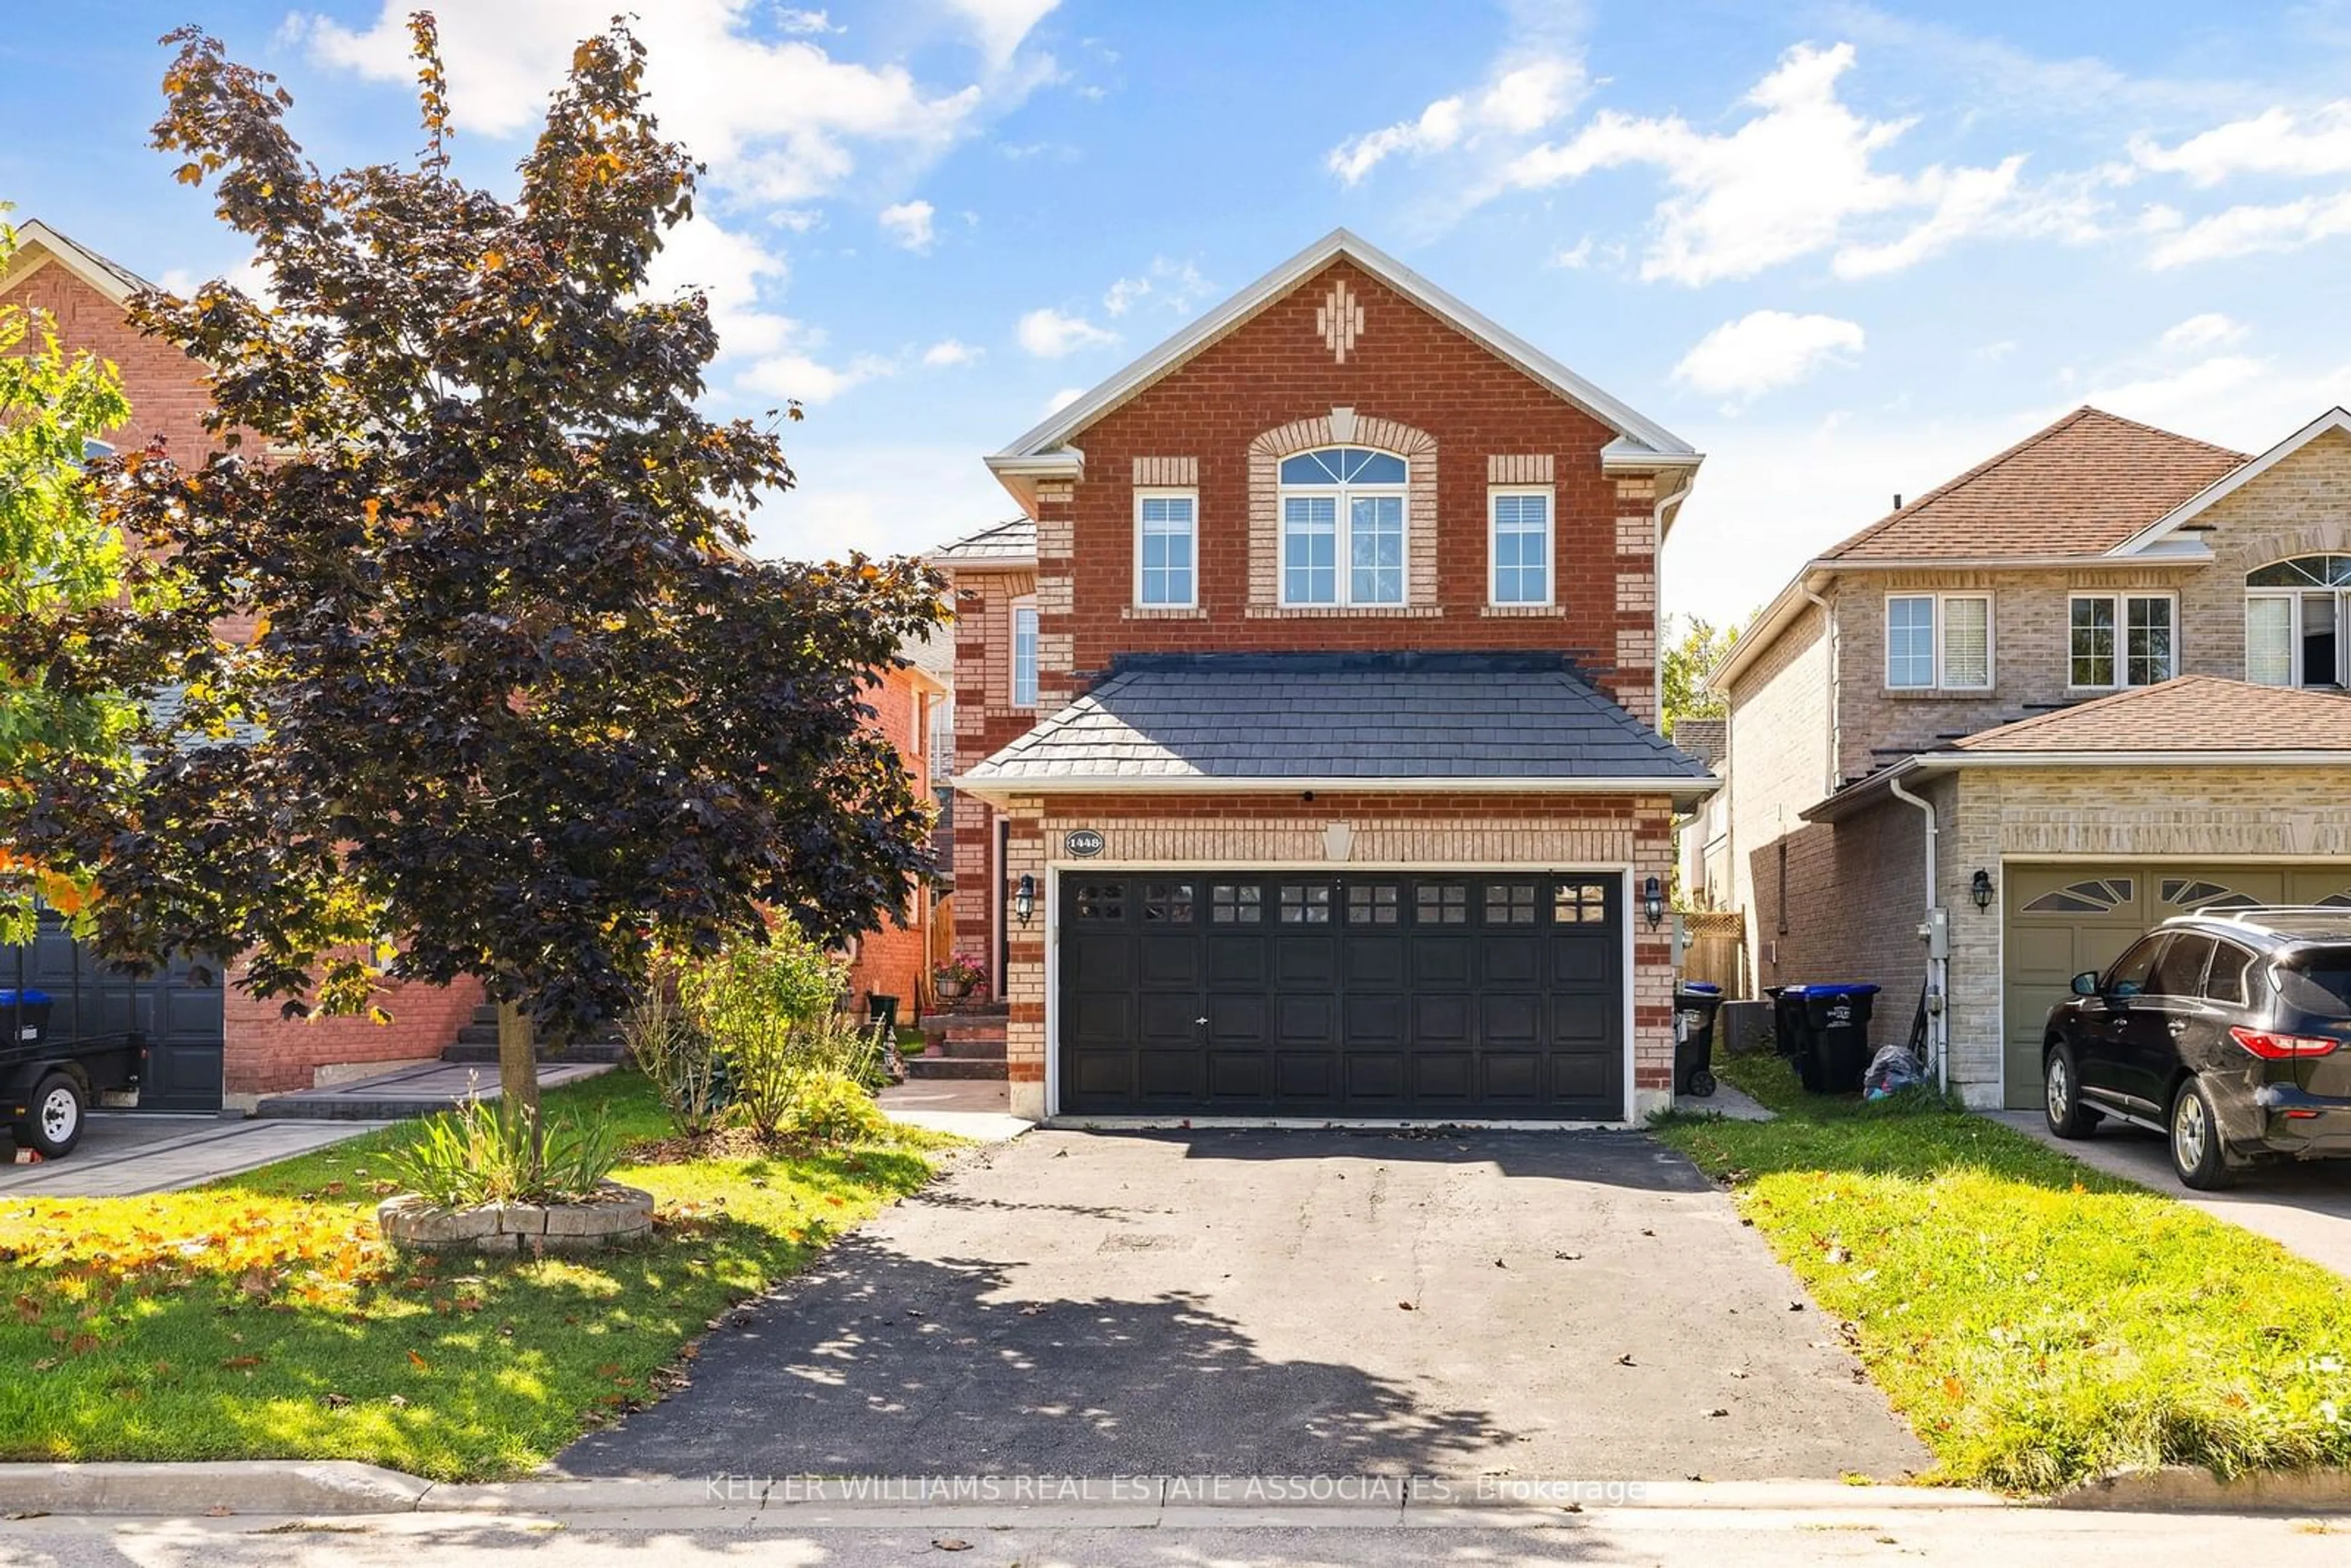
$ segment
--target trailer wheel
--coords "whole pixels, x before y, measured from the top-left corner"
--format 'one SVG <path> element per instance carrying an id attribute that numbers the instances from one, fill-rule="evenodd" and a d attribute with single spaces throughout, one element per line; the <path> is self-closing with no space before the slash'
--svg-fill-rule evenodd
<path id="1" fill-rule="evenodd" d="M 62 1071 L 50 1072 L 38 1082 L 31 1100 L 30 1115 L 15 1129 L 19 1142 L 37 1152 L 44 1158 L 56 1158 L 69 1153 L 78 1142 L 85 1125 L 85 1096 L 78 1082 L 72 1074 Z"/>

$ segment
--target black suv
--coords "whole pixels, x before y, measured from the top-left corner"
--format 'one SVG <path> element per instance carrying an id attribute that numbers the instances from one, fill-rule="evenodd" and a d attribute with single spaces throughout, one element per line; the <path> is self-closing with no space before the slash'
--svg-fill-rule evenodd
<path id="1" fill-rule="evenodd" d="M 2050 1129 L 2063 1138 L 2084 1138 L 2108 1116 L 2166 1134 L 2179 1177 L 2192 1189 L 2225 1186 L 2237 1168 L 2262 1158 L 2351 1157 L 2351 909 L 2261 907 L 2175 917 L 2137 941 L 2102 977 L 2093 971 L 2074 977 L 2074 998 L 2050 1009 L 2044 1041 L 2044 1108 Z"/>

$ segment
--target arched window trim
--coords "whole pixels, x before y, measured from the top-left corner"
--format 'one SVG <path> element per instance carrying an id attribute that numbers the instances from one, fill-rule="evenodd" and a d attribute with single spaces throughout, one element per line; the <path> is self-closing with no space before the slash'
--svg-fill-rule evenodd
<path id="1" fill-rule="evenodd" d="M 1410 601 L 1412 526 L 1410 497 L 1412 459 L 1403 453 L 1359 443 L 1332 443 L 1282 455 L 1277 465 L 1277 603 L 1284 608 L 1399 607 Z M 1388 549 L 1374 544 L 1372 565 L 1356 567 L 1358 528 L 1368 540 L 1394 541 Z M 1293 512 L 1292 502 L 1309 503 L 1326 498 L 1331 502 L 1327 517 L 1313 515 L 1307 505 Z M 1327 570 L 1331 580 L 1328 598 L 1320 596 L 1315 580 Z M 1328 567 L 1310 540 L 1328 539 Z M 1379 459 L 1387 459 L 1398 472 L 1386 471 Z M 1376 478 L 1363 477 L 1377 466 L 1383 470 Z"/>
<path id="2" fill-rule="evenodd" d="M 2246 679 L 2260 685 L 2335 689 L 2346 684 L 2346 643 L 2351 643 L 2351 553 L 2321 552 L 2275 559 L 2247 572 L 2245 580 Z"/>

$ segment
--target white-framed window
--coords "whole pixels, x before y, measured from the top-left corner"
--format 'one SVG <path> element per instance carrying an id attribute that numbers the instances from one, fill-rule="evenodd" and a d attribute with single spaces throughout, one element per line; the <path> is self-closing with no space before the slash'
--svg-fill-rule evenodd
<path id="1" fill-rule="evenodd" d="M 1152 608 L 1194 608 L 1196 604 L 1197 536 L 1197 493 L 1188 489 L 1143 489 L 1136 491 L 1136 604 Z"/>
<path id="2" fill-rule="evenodd" d="M 2075 689 L 2110 689 L 2154 685 L 2172 678 L 2178 670 L 2178 604 L 2171 594 L 2075 593 L 2069 597 L 2068 685 Z"/>
<path id="3" fill-rule="evenodd" d="M 2248 573 L 2246 608 L 2246 680 L 2263 685 L 2336 689 L 2351 684 L 2351 670 L 2346 670 L 2346 622 L 2351 616 L 2351 555 L 2323 555 L 2274 562 Z"/>
<path id="4" fill-rule="evenodd" d="M 1361 447 L 1333 447 L 1294 455 L 1280 463 L 1279 504 L 1281 527 L 1280 603 L 1285 606 L 1403 604 L 1405 597 L 1406 461 L 1395 455 Z"/>
<path id="5" fill-rule="evenodd" d="M 1549 605 L 1552 601 L 1552 524 L 1553 493 L 1551 486 L 1499 486 L 1489 489 L 1489 601 L 1494 605 Z"/>
<path id="6" fill-rule="evenodd" d="M 1039 678 L 1039 623 L 1037 605 L 1031 597 L 1013 601 L 1010 612 L 1012 641 L 1010 706 L 1016 708 L 1034 708 L 1038 702 Z"/>
<path id="7" fill-rule="evenodd" d="M 1886 599 L 1886 684 L 1890 690 L 1983 691 L 1991 688 L 1993 664 L 1992 601 L 1989 594 L 1972 593 L 1889 594 Z"/>

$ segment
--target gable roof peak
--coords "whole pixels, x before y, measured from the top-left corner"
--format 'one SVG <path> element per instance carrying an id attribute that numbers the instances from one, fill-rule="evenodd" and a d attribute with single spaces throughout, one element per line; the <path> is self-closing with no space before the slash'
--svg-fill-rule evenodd
<path id="1" fill-rule="evenodd" d="M 0 276 L 0 293 L 5 292 L 45 263 L 53 261 L 116 305 L 123 304 L 134 294 L 151 289 L 155 286 L 129 268 L 69 237 L 37 218 L 30 218 L 14 225 L 17 249 L 5 276 Z"/>

